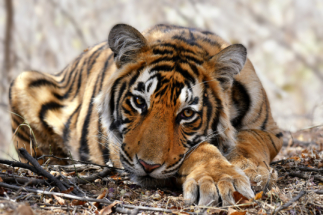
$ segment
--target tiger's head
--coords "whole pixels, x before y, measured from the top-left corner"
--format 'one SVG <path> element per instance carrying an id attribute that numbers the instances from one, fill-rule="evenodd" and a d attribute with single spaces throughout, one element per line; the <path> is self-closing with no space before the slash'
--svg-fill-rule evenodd
<path id="1" fill-rule="evenodd" d="M 124 169 L 132 175 L 134 180 L 148 186 L 158 184 L 175 175 L 186 157 L 201 143 L 205 141 L 215 145 L 225 154 L 235 143 L 235 131 L 230 122 L 227 95 L 234 80 L 234 76 L 240 72 L 244 66 L 246 59 L 246 48 L 242 45 L 228 45 L 220 38 L 214 34 L 193 29 L 164 25 L 158 25 L 148 30 L 142 34 L 131 26 L 123 24 L 118 24 L 112 28 L 108 40 L 109 45 L 114 54 L 116 70 L 112 75 L 109 83 L 99 96 L 97 100 L 102 121 L 116 149 Z"/>

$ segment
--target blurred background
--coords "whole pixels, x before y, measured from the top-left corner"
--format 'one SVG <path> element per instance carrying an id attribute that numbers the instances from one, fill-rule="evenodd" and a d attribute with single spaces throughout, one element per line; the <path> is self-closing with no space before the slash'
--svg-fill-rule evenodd
<path id="1" fill-rule="evenodd" d="M 118 23 L 127 23 L 142 31 L 151 26 L 160 23 L 166 23 L 185 26 L 202 28 L 216 33 L 229 42 L 234 43 L 241 43 L 247 47 L 249 56 L 268 94 L 274 117 L 279 126 L 285 130 L 294 132 L 300 129 L 323 124 L 323 28 L 322 24 L 323 16 L 323 1 L 319 0 L 306 1 L 302 0 L 269 1 L 251 0 L 240 1 L 236 0 L 161 0 L 157 1 L 141 0 L 121 0 L 117 1 L 95 0 L 48 0 L 44 1 L 36 0 L 1 0 L 0 5 L 0 145 L 1 157 L 5 157 L 12 150 L 10 118 L 8 103 L 8 89 L 11 81 L 22 71 L 31 69 L 49 73 L 55 73 L 61 70 L 86 48 L 106 39 L 111 28 Z"/>

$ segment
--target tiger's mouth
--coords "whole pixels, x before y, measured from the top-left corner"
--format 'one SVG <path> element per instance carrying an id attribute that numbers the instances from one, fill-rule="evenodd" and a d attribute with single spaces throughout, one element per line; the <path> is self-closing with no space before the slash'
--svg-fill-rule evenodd
<path id="1" fill-rule="evenodd" d="M 174 181 L 175 183 L 176 177 L 177 169 L 173 169 L 172 171 L 168 171 L 165 169 L 167 169 L 165 164 L 161 165 L 160 166 L 160 167 L 151 172 L 146 172 L 144 169 L 137 156 L 134 156 L 134 159 L 130 162 L 123 156 L 121 154 L 120 159 L 122 164 L 124 168 L 125 172 L 129 173 L 130 175 L 131 180 L 135 182 L 139 185 L 146 187 L 173 187 Z"/>

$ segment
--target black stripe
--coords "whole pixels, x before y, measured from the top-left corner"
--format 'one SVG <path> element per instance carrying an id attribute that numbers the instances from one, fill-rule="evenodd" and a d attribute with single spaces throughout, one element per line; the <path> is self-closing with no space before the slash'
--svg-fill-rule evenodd
<path id="1" fill-rule="evenodd" d="M 278 153 L 278 151 L 274 142 L 273 139 L 272 139 L 270 134 L 266 133 L 271 141 L 271 142 L 277 153 Z"/>
<path id="2" fill-rule="evenodd" d="M 103 68 L 101 80 L 100 85 L 99 91 L 101 92 L 104 79 L 105 79 L 105 74 L 106 76 L 108 65 L 109 67 L 109 62 L 113 55 L 114 54 L 110 54 L 105 63 Z"/>
<path id="3" fill-rule="evenodd" d="M 81 161 L 82 160 L 88 160 L 89 150 L 88 141 L 87 136 L 88 138 L 89 126 L 91 117 L 93 106 L 93 101 L 95 97 L 96 89 L 99 79 L 100 76 L 98 76 L 93 91 L 88 109 L 84 122 L 82 129 L 82 133 L 80 143 L 79 153 Z"/>
<path id="4" fill-rule="evenodd" d="M 200 60 L 198 60 L 198 59 L 194 57 L 189 55 L 184 55 L 186 56 L 182 56 L 191 61 L 192 61 L 197 64 L 200 65 L 204 62 Z"/>
<path id="5" fill-rule="evenodd" d="M 117 113 L 117 118 L 121 117 L 120 116 L 119 103 L 121 102 L 121 98 L 123 94 L 124 93 L 125 93 L 126 86 L 126 82 L 124 82 L 121 87 L 119 91 L 119 93 L 117 99 L 116 105 L 115 105 Z"/>
<path id="6" fill-rule="evenodd" d="M 38 87 L 47 86 L 51 86 L 57 88 L 58 88 L 57 84 L 54 83 L 48 80 L 44 79 L 39 79 L 35 81 L 32 81 L 28 86 L 29 88 Z"/>
<path id="7" fill-rule="evenodd" d="M 69 74 L 68 79 L 64 87 L 63 85 L 62 88 L 68 87 L 66 86 L 69 84 L 71 76 L 74 72 L 75 70 L 78 66 L 81 59 L 81 56 L 80 56 L 75 60 L 74 65 L 72 69 L 67 71 L 66 72 L 64 75 L 63 79 L 57 83 L 61 84 L 65 81 L 67 74 Z"/>
<path id="8" fill-rule="evenodd" d="M 76 113 L 80 110 L 81 105 L 80 104 L 70 116 L 67 121 L 64 125 L 63 134 L 63 141 L 65 144 L 68 143 L 68 140 L 70 136 L 70 130 L 71 132 L 70 128 L 71 120 Z"/>
<path id="9" fill-rule="evenodd" d="M 266 129 L 266 125 L 268 120 L 268 114 L 269 116 L 268 111 L 268 107 L 267 100 L 265 100 L 266 111 L 266 115 L 265 119 L 262 124 L 261 126 L 261 130 L 265 130 Z"/>
<path id="10" fill-rule="evenodd" d="M 14 135 L 16 136 L 20 139 L 28 143 L 31 141 L 24 136 L 18 131 L 15 133 L 15 131 L 17 131 L 13 128 L 12 127 L 12 132 L 16 134 Z"/>
<path id="11" fill-rule="evenodd" d="M 239 82 L 234 80 L 232 88 L 232 95 L 231 93 L 233 103 L 237 109 L 238 113 L 239 113 L 235 118 L 231 120 L 231 124 L 237 129 L 240 129 L 242 126 L 242 122 L 245 116 L 249 110 L 251 102 L 250 97 L 246 89 L 243 84 Z"/>
<path id="12" fill-rule="evenodd" d="M 157 65 L 153 67 L 149 72 L 149 73 L 163 71 L 168 72 L 173 71 L 173 67 L 168 65 Z"/>
<path id="13" fill-rule="evenodd" d="M 187 70 L 182 68 L 179 64 L 177 64 L 175 70 L 175 71 L 179 73 L 186 79 L 188 79 L 192 84 L 193 82 L 193 86 L 196 82 L 195 79 Z"/>
<path id="14" fill-rule="evenodd" d="M 283 137 L 283 133 L 281 132 L 280 132 L 274 136 L 278 137 L 276 138 L 280 138 Z"/>
<path id="15" fill-rule="evenodd" d="M 174 53 L 174 51 L 165 49 L 163 50 L 158 49 L 154 48 L 153 50 L 153 54 L 158 55 L 175 54 Z"/>
<path id="16" fill-rule="evenodd" d="M 73 99 L 75 99 L 78 94 L 81 87 L 82 79 L 82 72 L 83 74 L 82 70 L 79 75 L 79 77 L 77 85 L 76 92 L 75 91 Z"/>
<path id="17" fill-rule="evenodd" d="M 91 64 L 87 64 L 88 69 L 87 67 L 87 75 L 89 75 L 90 71 L 91 71 L 94 64 L 95 64 L 98 57 L 101 53 L 105 46 L 105 44 L 102 45 L 102 46 L 95 51 L 89 56 L 88 57 L 88 63 L 91 62 L 89 63 Z M 94 61 L 93 59 L 94 57 Z"/>
<path id="18" fill-rule="evenodd" d="M 193 37 L 192 39 L 193 34 L 191 34 L 191 38 L 189 39 L 182 37 L 178 35 L 174 35 L 172 38 L 172 39 L 179 40 L 186 43 L 191 46 L 195 46 L 201 48 L 203 48 L 195 41 L 197 40 Z"/>
<path id="19" fill-rule="evenodd" d="M 46 129 L 52 130 L 44 119 L 47 112 L 47 111 L 52 110 L 57 110 L 63 108 L 64 106 L 55 102 L 49 102 L 44 104 L 43 104 L 39 113 L 39 118 L 43 125 Z"/>

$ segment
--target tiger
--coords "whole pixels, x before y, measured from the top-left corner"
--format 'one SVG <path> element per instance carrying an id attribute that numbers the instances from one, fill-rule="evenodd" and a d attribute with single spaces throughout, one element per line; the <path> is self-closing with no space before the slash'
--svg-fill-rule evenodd
<path id="1" fill-rule="evenodd" d="M 126 24 L 117 24 L 111 30 L 107 40 L 83 51 L 79 56 L 60 72 L 54 75 L 35 71 L 24 71 L 11 83 L 9 94 L 12 129 L 16 139 L 15 144 L 16 148 L 23 147 L 35 157 L 52 154 L 58 157 L 71 157 L 77 160 L 88 161 L 103 165 L 110 163 L 128 173 L 134 182 L 147 187 L 173 186 L 182 189 L 185 203 L 203 205 L 214 204 L 231 205 L 236 204 L 232 194 L 236 191 L 248 198 L 254 198 L 254 184 L 263 187 L 277 179 L 277 172 L 268 165 L 281 150 L 283 134 L 273 119 L 268 98 L 251 62 L 247 57 L 247 49 L 241 44 L 230 44 L 214 33 L 196 28 L 190 28 L 164 24 L 156 25 L 141 33 L 133 27 Z M 23 123 L 30 126 L 16 128 Z"/>

